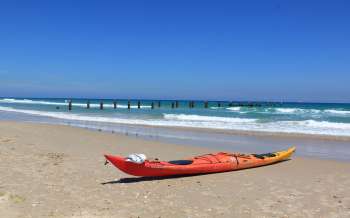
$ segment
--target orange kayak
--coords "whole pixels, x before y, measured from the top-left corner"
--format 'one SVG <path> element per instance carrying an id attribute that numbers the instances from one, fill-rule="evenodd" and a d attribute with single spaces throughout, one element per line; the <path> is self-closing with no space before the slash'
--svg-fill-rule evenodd
<path id="1" fill-rule="evenodd" d="M 284 151 L 262 154 L 251 154 L 229 153 L 224 153 L 224 152 L 202 155 L 183 160 L 168 161 L 146 160 L 140 164 L 128 161 L 127 158 L 119 156 L 105 155 L 106 159 L 119 169 L 128 174 L 136 176 L 149 177 L 174 176 L 177 175 L 189 175 L 224 172 L 244 169 L 268 165 L 288 159 L 295 151 L 295 147 L 292 147 Z"/>

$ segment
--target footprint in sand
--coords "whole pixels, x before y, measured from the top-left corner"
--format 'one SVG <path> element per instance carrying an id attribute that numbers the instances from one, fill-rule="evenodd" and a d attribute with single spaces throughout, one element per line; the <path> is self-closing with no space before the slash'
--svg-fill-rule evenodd
<path id="1" fill-rule="evenodd" d="M 59 165 L 64 162 L 64 159 L 67 155 L 63 153 L 49 152 L 51 153 L 41 154 L 39 156 L 47 158 L 47 160 L 51 163 L 56 166 Z"/>
<path id="2" fill-rule="evenodd" d="M 5 143 L 13 141 L 12 139 L 6 138 L 0 138 L 0 141 L 3 143 Z"/>
<path id="3" fill-rule="evenodd" d="M 1 192 L 0 193 L 0 202 L 1 202 L 6 194 L 7 193 Z"/>

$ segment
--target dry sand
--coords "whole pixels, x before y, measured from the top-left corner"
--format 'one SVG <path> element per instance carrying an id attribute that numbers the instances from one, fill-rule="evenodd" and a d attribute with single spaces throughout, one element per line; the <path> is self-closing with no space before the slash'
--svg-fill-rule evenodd
<path id="1" fill-rule="evenodd" d="M 264 167 L 234 172 L 168 179 L 150 180 L 131 177 L 119 171 L 111 165 L 104 166 L 103 153 L 120 154 L 125 155 L 138 152 L 163 159 L 174 159 L 214 151 L 208 149 L 153 142 L 121 135 L 93 131 L 65 126 L 46 125 L 10 122 L 0 122 L 0 217 L 8 218 L 45 217 L 163 217 L 293 217 L 350 217 L 350 163 L 324 160 L 297 158 L 282 163 Z"/>

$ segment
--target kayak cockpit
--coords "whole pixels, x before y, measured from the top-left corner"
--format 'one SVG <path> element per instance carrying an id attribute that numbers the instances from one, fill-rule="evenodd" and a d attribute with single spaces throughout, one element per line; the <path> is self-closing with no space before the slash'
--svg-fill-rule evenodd
<path id="1" fill-rule="evenodd" d="M 193 163 L 193 161 L 191 160 L 171 160 L 173 161 L 168 161 L 168 163 L 175 165 L 189 165 Z"/>

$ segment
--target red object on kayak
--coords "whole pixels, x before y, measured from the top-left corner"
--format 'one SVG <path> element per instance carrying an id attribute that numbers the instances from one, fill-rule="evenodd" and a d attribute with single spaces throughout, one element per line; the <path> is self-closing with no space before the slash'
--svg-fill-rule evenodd
<path id="1" fill-rule="evenodd" d="M 294 152 L 296 148 L 292 147 L 287 150 L 278 152 L 263 154 L 250 154 L 228 153 L 223 152 L 212 154 L 207 154 L 184 160 L 172 161 L 157 161 L 147 160 L 141 164 L 128 161 L 127 158 L 119 156 L 105 155 L 106 159 L 119 169 L 128 174 L 136 176 L 151 177 L 183 175 L 188 175 L 223 172 L 244 169 L 267 165 L 288 159 Z"/>

